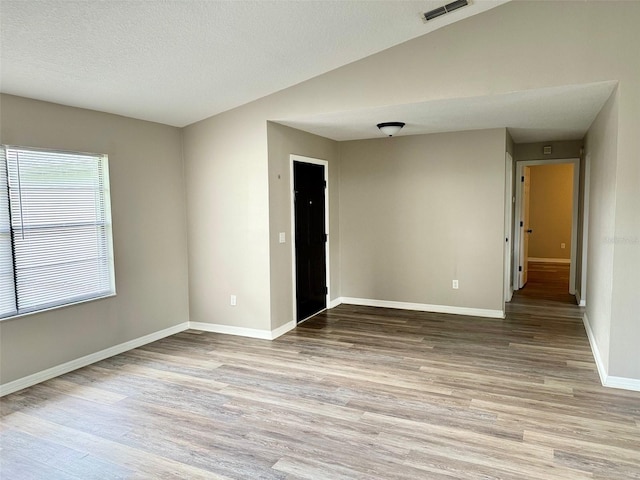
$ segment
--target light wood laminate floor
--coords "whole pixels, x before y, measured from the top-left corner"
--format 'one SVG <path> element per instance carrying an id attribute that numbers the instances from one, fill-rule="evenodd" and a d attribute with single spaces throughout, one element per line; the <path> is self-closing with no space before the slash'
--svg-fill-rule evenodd
<path id="1" fill-rule="evenodd" d="M 560 299 L 536 299 L 522 290 L 515 296 L 506 319 L 500 320 L 342 305 L 309 321 L 273 342 L 214 334 L 188 331 L 117 356 L 3 398 L 0 440 L 0 479 L 157 479 L 514 479 L 640 479 L 640 393 L 601 388 L 582 322 L 580 309 Z"/>

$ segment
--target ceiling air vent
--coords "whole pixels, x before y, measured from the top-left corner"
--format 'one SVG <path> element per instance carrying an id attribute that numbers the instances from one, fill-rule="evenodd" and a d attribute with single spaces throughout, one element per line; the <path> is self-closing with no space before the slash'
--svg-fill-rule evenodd
<path id="1" fill-rule="evenodd" d="M 423 14 L 424 21 L 428 21 L 451 12 L 455 10 L 463 7 L 468 5 L 468 0 L 457 0 L 446 5 L 429 11 Z"/>

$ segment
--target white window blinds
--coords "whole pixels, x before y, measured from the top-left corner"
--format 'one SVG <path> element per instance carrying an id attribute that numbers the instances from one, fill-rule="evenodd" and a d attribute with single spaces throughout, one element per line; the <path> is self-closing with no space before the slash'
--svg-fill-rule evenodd
<path id="1" fill-rule="evenodd" d="M 25 313 L 104 296 L 114 293 L 114 285 L 107 157 L 99 155 L 46 151 L 5 146 L 5 160 L 8 189 L 8 213 L 11 234 L 7 249 L 2 246 L 0 265 L 11 264 L 9 279 L 13 280 L 14 313 Z M 5 315 L 11 315 L 9 298 L 7 305 Z M 6 215 L 0 212 L 0 220 Z M 0 209 L 6 204 L 0 203 Z"/>
<path id="2" fill-rule="evenodd" d="M 6 316 L 12 315 L 16 313 L 17 309 L 15 301 L 15 291 L 13 265 L 13 259 L 11 238 L 8 196 L 7 171 L 5 152 L 3 148 L 0 152 L 0 318 Z"/>

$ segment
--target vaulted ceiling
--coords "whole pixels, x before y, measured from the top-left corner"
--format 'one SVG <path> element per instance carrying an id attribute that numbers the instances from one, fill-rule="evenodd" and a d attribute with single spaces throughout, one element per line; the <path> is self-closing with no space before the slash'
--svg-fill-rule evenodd
<path id="1" fill-rule="evenodd" d="M 420 15 L 444 4 L 447 0 L 143 0 L 1 0 L 0 5 L 0 92 L 178 126 L 184 126 L 252 101 L 504 3 L 510 0 L 469 0 L 469 5 L 425 23 Z M 398 120 L 408 123 L 401 135 L 508 126 L 516 143 L 581 138 L 616 85 L 614 81 L 590 85 L 577 85 L 475 98 L 446 99 L 411 105 L 394 105 L 364 110 L 271 120 L 337 140 L 379 137 L 376 122 Z"/>
<path id="2" fill-rule="evenodd" d="M 508 0 L 475 0 L 465 7 L 426 23 L 422 21 L 420 14 L 449 2 L 438 0 L 381 1 L 325 0 L 263 0 L 253 1 L 161 0 L 89 1 L 47 0 L 2 0 L 0 4 L 1 54 L 0 90 L 5 93 L 107 112 L 178 126 L 183 126 L 262 97 L 457 21 L 500 5 Z"/>

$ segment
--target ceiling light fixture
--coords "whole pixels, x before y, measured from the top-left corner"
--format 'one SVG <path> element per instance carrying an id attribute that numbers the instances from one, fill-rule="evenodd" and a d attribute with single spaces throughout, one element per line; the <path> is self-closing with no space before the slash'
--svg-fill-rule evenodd
<path id="1" fill-rule="evenodd" d="M 391 137 L 399 132 L 406 124 L 402 122 L 385 122 L 377 124 L 377 127 L 385 134 Z"/>

